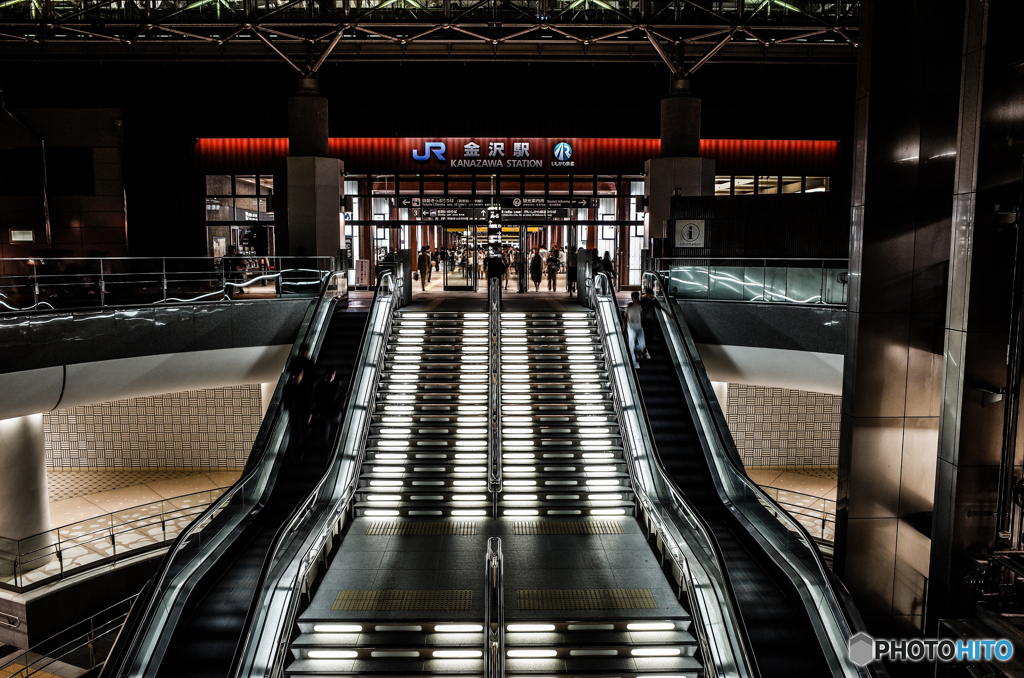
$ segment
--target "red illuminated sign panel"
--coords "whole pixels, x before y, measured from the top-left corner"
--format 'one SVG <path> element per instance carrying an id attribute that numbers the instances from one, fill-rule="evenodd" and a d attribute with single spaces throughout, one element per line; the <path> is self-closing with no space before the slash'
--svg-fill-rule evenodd
<path id="1" fill-rule="evenodd" d="M 344 161 L 346 174 L 434 173 L 479 174 L 642 174 L 646 160 L 660 157 L 660 139 L 543 138 L 533 137 L 430 137 L 426 138 L 333 138 L 329 140 L 330 155 Z M 717 160 L 716 173 L 720 175 L 747 174 L 831 176 L 839 160 L 839 143 L 834 141 L 772 140 L 701 140 L 701 156 Z M 196 145 L 196 159 L 199 170 L 205 173 L 272 173 L 275 159 L 288 156 L 288 139 L 198 139 Z"/>

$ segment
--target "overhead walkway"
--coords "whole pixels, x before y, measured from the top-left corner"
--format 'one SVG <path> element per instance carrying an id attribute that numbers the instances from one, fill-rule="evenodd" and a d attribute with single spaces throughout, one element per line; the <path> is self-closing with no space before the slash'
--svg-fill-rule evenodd
<path id="1" fill-rule="evenodd" d="M 301 347 L 315 347 L 317 363 L 342 371 L 348 354 L 351 380 L 338 428 L 304 452 L 282 443 L 284 420 L 265 425 L 258 441 L 272 439 L 247 476 L 180 538 L 152 589 L 141 597 L 104 669 L 104 675 L 337 676 L 576 676 L 580 678 L 674 678 L 682 676 L 874 675 L 849 663 L 844 648 L 852 627 L 833 590 L 807 574 L 813 546 L 795 522 L 773 516 L 771 500 L 729 517 L 717 456 L 727 452 L 719 439 L 709 443 L 709 389 L 693 390 L 697 364 L 684 373 L 662 364 L 680 383 L 686 408 L 674 410 L 683 445 L 669 445 L 673 427 L 660 409 L 649 420 L 622 334 L 618 309 L 602 275 L 590 293 L 590 307 L 517 302 L 503 314 L 497 287 L 484 307 L 401 309 L 390 274 L 383 275 L 358 345 L 324 296 L 312 311 Z"/>

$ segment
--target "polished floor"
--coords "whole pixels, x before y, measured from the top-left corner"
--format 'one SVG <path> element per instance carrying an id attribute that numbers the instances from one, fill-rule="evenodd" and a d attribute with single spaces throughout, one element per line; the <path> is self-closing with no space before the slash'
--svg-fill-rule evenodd
<path id="1" fill-rule="evenodd" d="M 237 481 L 242 470 L 222 471 L 181 471 L 161 469 L 150 471 L 78 472 L 50 472 L 47 477 L 50 490 L 50 513 L 51 529 L 70 526 L 107 514 L 184 496 L 229 487 Z"/>

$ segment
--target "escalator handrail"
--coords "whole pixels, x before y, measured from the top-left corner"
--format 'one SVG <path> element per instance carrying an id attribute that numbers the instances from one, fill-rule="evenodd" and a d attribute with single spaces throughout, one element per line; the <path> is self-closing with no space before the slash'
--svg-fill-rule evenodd
<path id="1" fill-rule="evenodd" d="M 120 675 L 130 672 L 130 664 L 139 651 L 144 631 L 152 627 L 155 615 L 159 613 L 157 602 L 167 596 L 176 599 L 181 590 L 182 582 L 175 586 L 168 579 L 171 566 L 175 564 L 175 556 L 181 554 L 204 523 L 218 515 L 237 494 L 253 479 L 263 475 L 265 483 L 255 506 L 262 506 L 262 500 L 273 485 L 270 477 L 276 469 L 266 470 L 265 465 L 269 460 L 276 466 L 280 460 L 277 454 L 271 454 L 271 445 L 276 433 L 285 423 L 281 405 L 283 387 L 291 375 L 293 361 L 301 352 L 314 350 L 322 334 L 324 301 L 334 276 L 330 274 L 322 280 L 320 293 L 307 312 L 299 332 L 300 336 L 293 344 L 281 376 L 253 445 L 249 460 L 239 480 L 216 501 L 212 503 L 180 533 L 168 550 L 157 573 L 152 578 L 147 597 L 141 606 L 136 603 L 139 613 L 134 617 L 135 625 L 120 635 L 103 668 L 101 677 Z M 199 546 L 199 552 L 188 562 L 193 562 L 205 551 L 209 557 L 209 550 L 220 542 Z M 168 616 L 174 604 L 163 606 L 163 616 Z M 172 577 L 176 577 L 187 569 L 187 564 Z M 283 436 L 277 436 L 278 449 Z"/>
<path id="2" fill-rule="evenodd" d="M 738 454 L 730 432 L 727 436 L 728 427 L 687 325 L 679 313 L 675 303 L 667 295 L 664 277 L 658 271 L 644 270 L 642 276 L 653 277 L 657 282 L 657 292 L 664 301 L 660 305 L 664 313 L 668 314 L 671 320 L 670 327 L 678 330 L 682 338 L 683 354 L 677 358 L 686 361 L 690 370 L 696 377 L 698 393 L 709 406 L 713 431 L 705 433 L 715 436 L 715 446 L 725 454 L 712 454 L 715 460 L 725 459 L 728 468 L 764 506 L 771 507 L 769 513 L 790 532 L 795 532 L 816 565 L 816 572 L 809 572 L 800 576 L 806 587 L 816 578 L 827 601 L 838 630 L 845 643 L 854 632 L 853 616 L 842 603 L 831 578 L 826 563 L 807 530 L 756 484 L 751 480 L 737 460 Z M 846 669 L 846 675 L 879 675 L 874 667 L 857 667 L 850 662 L 845 645 L 841 646 L 829 641 L 830 649 L 836 658 Z M 721 488 L 726 493 L 727 499 L 736 510 L 743 512 L 723 482 Z M 781 553 L 784 544 L 773 544 Z M 697 369 L 697 362 L 701 362 L 701 369 Z M 818 608 L 819 616 L 824 611 Z M 819 641 L 827 640 L 819 637 Z"/>
<path id="3" fill-rule="evenodd" d="M 306 496 L 290 513 L 276 532 L 262 564 L 257 582 L 253 590 L 259 592 L 264 589 L 271 567 L 276 560 L 283 541 L 291 532 L 295 526 L 296 517 L 303 515 L 319 495 L 323 485 L 330 476 L 338 457 L 340 440 L 345 425 L 340 425 L 331 444 L 331 454 L 322 476 L 315 486 Z M 244 622 L 242 632 L 236 645 L 231 664 L 231 675 L 236 674 L 246 647 L 256 613 L 260 606 L 261 596 L 254 595 Z M 357 358 L 354 362 L 344 398 L 342 411 L 347 413 L 351 408 L 356 379 L 361 366 L 358 357 L 363 355 L 369 339 L 370 325 L 368 321 L 363 329 L 356 353 Z M 386 285 L 390 294 L 394 293 L 395 284 L 390 271 L 382 271 L 378 277 L 378 282 L 370 306 L 371 310 L 377 302 L 381 287 Z"/>
<path id="4" fill-rule="evenodd" d="M 361 403 L 367 414 L 354 438 L 362 442 L 356 446 L 355 455 L 349 463 L 340 458 L 345 440 L 350 437 L 354 408 L 360 405 L 355 395 L 359 372 L 368 363 L 370 339 L 374 331 L 374 319 L 378 312 L 387 314 L 379 352 L 373 356 L 374 369 L 379 376 L 387 351 L 387 337 L 391 330 L 393 311 L 401 306 L 400 286 L 391 270 L 381 271 L 361 339 L 345 405 L 346 414 L 333 443 L 332 461 L 317 486 L 308 494 L 301 510 L 295 512 L 281 530 L 282 535 L 290 535 L 303 541 L 292 553 L 289 546 L 279 543 L 268 560 L 247 619 L 247 631 L 242 636 L 243 646 L 233 659 L 232 676 L 274 674 L 271 667 L 262 674 L 254 667 L 255 655 L 261 647 L 269 648 L 272 661 L 281 657 L 275 649 L 290 637 L 280 633 L 265 640 L 263 645 L 256 641 L 267 632 L 258 630 L 265 626 L 268 612 L 260 612 L 261 607 L 271 608 L 270 603 L 263 605 L 274 592 L 286 591 L 287 600 L 276 608 L 280 615 L 278 628 L 286 628 L 295 614 L 298 589 L 315 559 L 309 555 L 322 541 L 334 520 L 348 510 L 355 496 L 358 483 L 358 471 L 364 460 L 373 404 L 379 394 L 377 389 L 369 389 L 366 401 Z M 309 525 L 304 533 L 302 523 L 318 503 L 323 507 L 334 507 L 325 513 L 322 509 L 316 518 L 318 527 Z M 294 567 L 296 571 L 290 583 L 281 584 L 287 574 L 280 569 Z M 343 467 L 356 470 L 341 477 Z M 327 495 L 322 493 L 333 480 Z"/>
<path id="5" fill-rule="evenodd" d="M 635 368 L 628 355 L 628 348 L 624 344 L 623 335 L 616 297 L 608 275 L 603 272 L 597 272 L 592 280 L 587 278 L 590 305 L 597 312 L 598 294 L 610 296 L 615 326 L 611 328 L 605 328 L 598 317 L 602 343 L 611 341 L 614 335 L 623 352 L 629 386 L 637 406 L 639 423 L 638 432 L 650 454 L 648 458 L 667 489 L 677 509 L 681 509 L 706 543 L 718 569 L 730 613 L 735 622 L 734 628 L 739 638 L 739 650 L 743 664 L 747 669 L 749 676 L 756 678 L 761 674 L 753 652 L 747 628 L 721 547 L 705 519 L 694 509 L 665 469 L 653 435 L 650 430 L 650 421 L 646 406 L 638 385 L 639 381 Z M 649 496 L 659 494 L 656 488 L 644 486 L 643 475 L 635 469 L 636 461 L 631 455 L 626 455 L 632 481 L 643 487 L 646 501 L 653 513 L 654 505 Z M 664 524 L 664 518 L 658 514 L 657 519 Z M 608 361 L 609 352 L 605 349 L 605 356 Z M 610 380 L 613 390 L 616 384 Z"/>

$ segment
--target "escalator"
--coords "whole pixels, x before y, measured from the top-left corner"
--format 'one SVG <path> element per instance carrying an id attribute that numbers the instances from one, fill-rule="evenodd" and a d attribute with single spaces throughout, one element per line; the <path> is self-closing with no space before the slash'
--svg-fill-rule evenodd
<path id="1" fill-rule="evenodd" d="M 326 473 L 336 449 L 335 442 L 344 423 L 345 403 L 352 389 L 352 379 L 369 314 L 349 311 L 337 302 L 344 284 L 343 273 L 328 276 L 315 303 L 309 308 L 266 413 L 242 478 L 178 537 L 155 578 L 144 589 L 104 667 L 102 675 L 199 676 L 221 677 L 228 675 L 249 630 L 254 600 L 268 565 L 288 536 L 286 527 L 300 512 Z M 283 403 L 287 382 L 302 371 L 314 421 L 303 429 L 289 423 L 292 412 Z"/>
<path id="2" fill-rule="evenodd" d="M 178 676 L 217 677 L 228 674 L 264 563 L 279 529 L 326 471 L 337 424 L 327 415 L 304 440 L 290 441 L 284 452 L 282 468 L 266 503 L 215 566 L 204 577 L 210 586 L 197 586 L 192 592 L 189 601 L 169 643 L 168 650 L 157 674 L 160 678 L 170 678 Z M 335 309 L 329 319 L 323 342 L 312 371 L 319 385 L 325 375 L 335 374 L 335 388 L 344 393 L 348 386 L 367 314 Z M 316 401 L 331 397 L 320 389 L 313 402 L 313 410 L 326 410 L 325 404 Z"/>
<path id="3" fill-rule="evenodd" d="M 780 676 L 825 676 L 831 673 L 807 614 L 795 606 L 779 583 L 784 579 L 776 566 L 719 498 L 698 434 L 661 328 L 658 324 L 650 323 L 643 327 L 651 359 L 643 361 L 637 375 L 651 430 L 666 471 L 692 505 L 707 521 L 721 549 L 731 576 L 761 675 L 765 678 Z"/>

